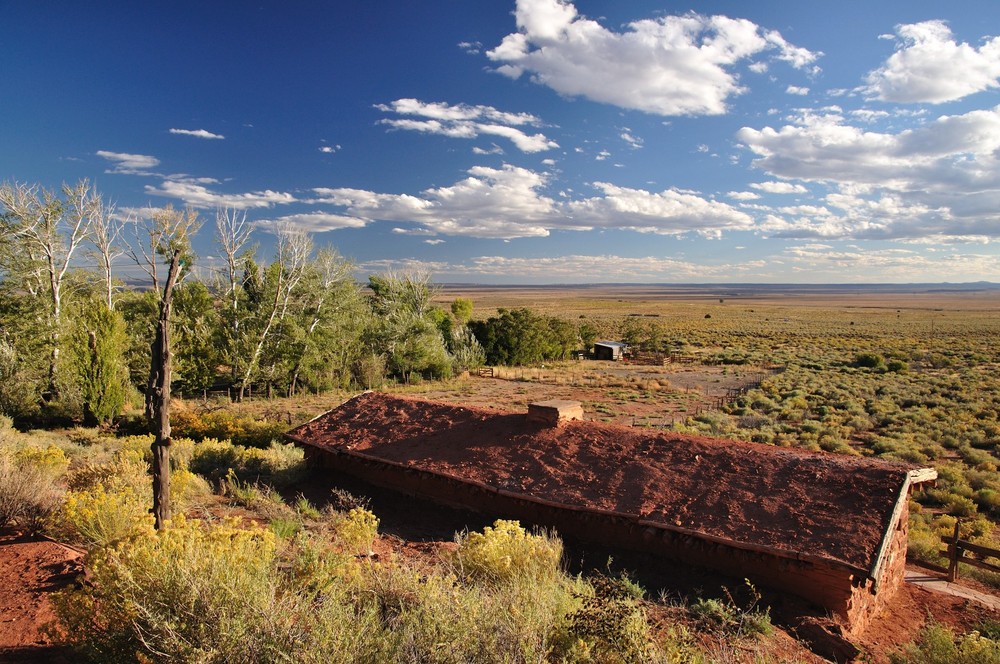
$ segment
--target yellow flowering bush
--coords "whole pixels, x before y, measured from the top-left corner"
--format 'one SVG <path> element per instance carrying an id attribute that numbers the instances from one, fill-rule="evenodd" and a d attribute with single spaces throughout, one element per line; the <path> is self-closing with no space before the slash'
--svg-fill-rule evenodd
<path id="1" fill-rule="evenodd" d="M 128 487 L 111 488 L 99 483 L 90 488 L 67 492 L 63 503 L 50 520 L 48 529 L 59 539 L 79 543 L 89 547 L 106 545 L 126 537 L 138 531 L 147 531 L 152 528 L 153 520 L 150 512 L 152 493 L 151 489 L 143 493 Z"/>
<path id="2" fill-rule="evenodd" d="M 189 464 L 189 469 L 210 479 L 226 477 L 232 470 L 238 478 L 247 480 L 264 477 L 269 478 L 271 484 L 282 485 L 294 480 L 303 469 L 304 452 L 291 444 L 274 443 L 268 448 L 247 447 L 212 438 L 208 438 L 194 445 Z"/>
<path id="3" fill-rule="evenodd" d="M 85 490 L 101 485 L 110 490 L 115 491 L 130 489 L 137 492 L 144 491 L 149 485 L 149 467 L 140 451 L 128 448 L 124 448 L 116 452 L 110 462 L 99 464 L 87 464 L 71 472 L 67 480 L 68 485 L 71 490 Z"/>
<path id="4" fill-rule="evenodd" d="M 353 508 L 336 523 L 335 530 L 336 536 L 348 552 L 363 555 L 369 555 L 378 532 L 379 519 L 371 512 L 363 508 Z"/>
<path id="5" fill-rule="evenodd" d="M 58 478 L 63 475 L 67 469 L 69 461 L 65 453 L 61 448 L 51 444 L 44 448 L 32 446 L 25 446 L 18 450 L 14 455 L 17 462 L 20 466 L 29 465 L 54 478 Z"/>
<path id="6" fill-rule="evenodd" d="M 210 496 L 212 491 L 207 481 L 202 477 L 184 468 L 176 468 L 171 471 L 170 481 L 172 509 L 179 510 L 196 503 L 200 499 Z"/>
<path id="7" fill-rule="evenodd" d="M 87 562 L 92 582 L 87 587 L 62 593 L 56 599 L 57 610 L 72 637 L 86 654 L 99 661 L 117 661 L 155 658 L 160 661 L 275 661 L 287 643 L 269 643 L 274 637 L 271 615 L 280 610 L 275 604 L 276 578 L 276 539 L 270 531 L 256 526 L 243 527 L 237 519 L 212 526 L 178 516 L 161 531 L 144 530 L 91 553 Z M 294 639 L 294 632 L 289 630 L 281 639 Z"/>
<path id="8" fill-rule="evenodd" d="M 456 563 L 469 578 L 495 584 L 505 583 L 523 579 L 539 581 L 552 579 L 559 574 L 562 551 L 561 541 L 551 536 L 530 534 L 515 520 L 497 520 L 492 527 L 486 527 L 482 533 L 474 532 L 457 537 L 458 549 L 454 555 Z"/>
<path id="9" fill-rule="evenodd" d="M 172 426 L 175 433 L 180 436 L 185 436 L 197 441 L 210 438 L 221 440 L 229 440 L 238 445 L 258 447 L 267 447 L 273 440 L 281 440 L 284 433 L 289 427 L 286 422 L 264 418 L 247 413 L 237 413 L 227 410 L 197 412 L 179 407 L 172 415 Z"/>

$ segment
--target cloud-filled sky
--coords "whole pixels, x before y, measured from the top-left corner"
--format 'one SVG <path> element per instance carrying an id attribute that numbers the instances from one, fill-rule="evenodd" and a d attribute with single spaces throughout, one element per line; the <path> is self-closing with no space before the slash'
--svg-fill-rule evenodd
<path id="1" fill-rule="evenodd" d="M 387 269 L 427 270 L 441 282 L 514 283 L 678 282 L 868 283 L 1000 280 L 1000 3 L 990 0 L 944 3 L 932 0 L 755 3 L 713 0 L 695 3 L 596 0 L 344 1 L 333 3 L 74 3 L 52 12 L 42 3 L 4 3 L 0 73 L 6 92 L 0 111 L 0 180 L 39 183 L 50 187 L 87 177 L 121 209 L 192 205 L 210 222 L 219 206 L 247 212 L 265 254 L 280 223 L 308 229 L 357 263 L 359 274 Z M 196 245 L 206 263 L 215 249 L 208 222 Z"/>

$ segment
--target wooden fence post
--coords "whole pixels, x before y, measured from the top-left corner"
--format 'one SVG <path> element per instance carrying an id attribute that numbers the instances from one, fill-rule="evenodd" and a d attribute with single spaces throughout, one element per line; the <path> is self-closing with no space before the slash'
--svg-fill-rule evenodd
<path id="1" fill-rule="evenodd" d="M 956 519 L 951 546 L 949 548 L 949 564 L 947 580 L 953 583 L 958 577 L 958 560 L 960 556 L 959 546 L 960 520 Z"/>

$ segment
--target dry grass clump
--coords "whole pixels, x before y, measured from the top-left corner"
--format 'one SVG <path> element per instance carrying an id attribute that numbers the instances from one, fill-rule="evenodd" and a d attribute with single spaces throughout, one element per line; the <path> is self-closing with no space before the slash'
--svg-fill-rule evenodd
<path id="1" fill-rule="evenodd" d="M 57 507 L 61 499 L 62 492 L 57 483 L 58 475 L 53 473 L 51 468 L 34 458 L 10 454 L 8 450 L 0 450 L 0 527 L 14 524 L 30 530 L 38 530 L 44 521 Z"/>

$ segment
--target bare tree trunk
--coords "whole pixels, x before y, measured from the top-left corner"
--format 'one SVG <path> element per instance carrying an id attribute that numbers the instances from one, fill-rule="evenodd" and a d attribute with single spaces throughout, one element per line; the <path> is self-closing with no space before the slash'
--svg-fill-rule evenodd
<path id="1" fill-rule="evenodd" d="M 160 530 L 171 517 L 170 502 L 170 450 L 171 440 L 170 409 L 171 355 L 169 339 L 169 323 L 172 301 L 172 294 L 181 265 L 181 250 L 175 250 L 171 257 L 167 278 L 162 296 L 155 338 L 151 345 L 152 357 L 146 400 L 146 415 L 155 438 L 152 444 L 153 508 L 156 529 Z"/>

